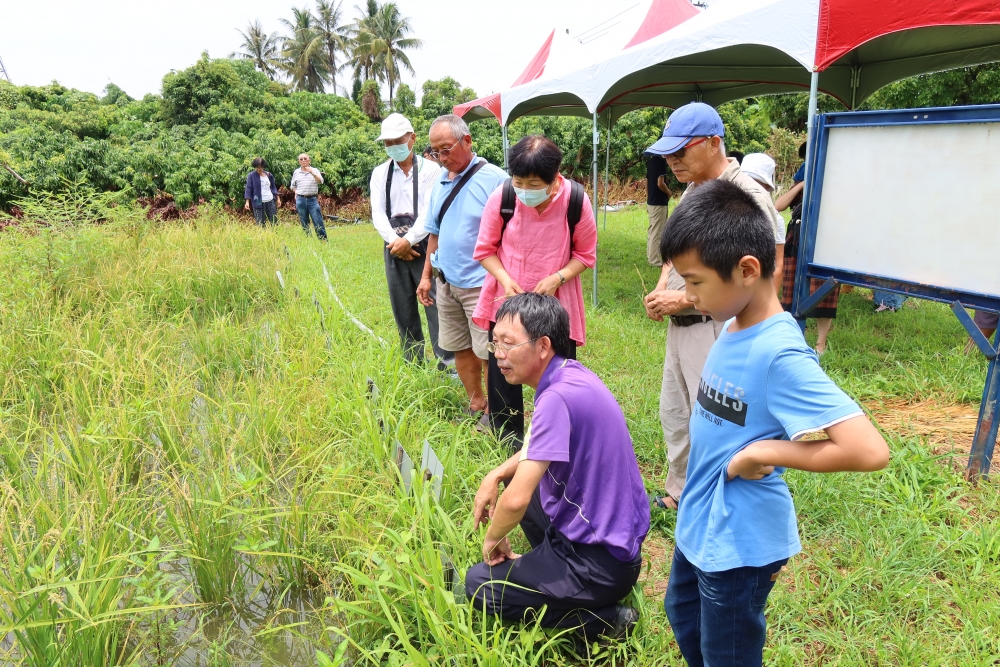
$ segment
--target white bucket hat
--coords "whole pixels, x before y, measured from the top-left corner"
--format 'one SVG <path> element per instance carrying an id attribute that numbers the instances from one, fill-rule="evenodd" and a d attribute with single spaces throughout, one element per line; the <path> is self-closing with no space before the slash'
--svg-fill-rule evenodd
<path id="1" fill-rule="evenodd" d="M 381 133 L 377 139 L 378 141 L 398 139 L 406 134 L 414 132 L 413 126 L 408 119 L 401 114 L 397 113 L 392 113 L 381 122 Z"/>
<path id="2" fill-rule="evenodd" d="M 752 153 L 745 156 L 740 166 L 740 171 L 766 186 L 769 190 L 774 191 L 774 180 L 775 162 L 769 155 L 762 153 Z"/>

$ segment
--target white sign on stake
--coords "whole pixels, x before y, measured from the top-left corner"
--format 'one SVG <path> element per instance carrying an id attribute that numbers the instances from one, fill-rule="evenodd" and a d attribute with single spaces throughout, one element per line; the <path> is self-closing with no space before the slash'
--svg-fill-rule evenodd
<path id="1" fill-rule="evenodd" d="M 280 271 L 276 271 L 277 278 L 282 289 L 283 290 L 285 290 L 285 285 L 284 280 Z"/>
<path id="2" fill-rule="evenodd" d="M 431 447 L 428 441 L 424 441 L 421 468 L 423 481 L 431 483 L 432 491 L 436 500 L 440 499 L 441 488 L 443 476 L 443 466 L 439 459 Z"/>
<path id="3" fill-rule="evenodd" d="M 401 443 L 397 439 L 396 443 L 395 462 L 400 474 L 402 483 L 406 494 L 409 495 L 411 491 L 414 466 L 412 460 L 405 451 Z"/>

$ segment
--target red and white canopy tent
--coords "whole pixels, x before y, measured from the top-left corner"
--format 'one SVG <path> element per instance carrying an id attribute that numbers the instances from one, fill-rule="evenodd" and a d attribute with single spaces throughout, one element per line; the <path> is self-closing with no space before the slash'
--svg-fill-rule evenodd
<path id="1" fill-rule="evenodd" d="M 1000 3 L 995 0 L 951 0 L 947 2 L 915 3 L 893 0 L 718 0 L 702 13 L 656 37 L 612 57 L 557 78 L 547 78 L 509 90 L 501 95 L 502 124 L 546 108 L 579 113 L 584 110 L 594 118 L 595 140 L 599 115 L 610 121 L 631 109 L 649 106 L 676 107 L 694 100 L 715 105 L 752 96 L 810 90 L 809 131 L 811 137 L 818 91 L 827 92 L 853 110 L 880 87 L 899 79 L 922 73 L 1000 60 Z"/>

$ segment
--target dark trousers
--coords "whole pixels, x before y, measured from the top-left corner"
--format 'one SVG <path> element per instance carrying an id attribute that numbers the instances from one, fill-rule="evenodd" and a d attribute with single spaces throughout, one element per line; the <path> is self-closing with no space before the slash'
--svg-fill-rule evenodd
<path id="1" fill-rule="evenodd" d="M 384 248 L 384 260 L 390 303 L 394 318 L 400 337 L 405 358 L 409 361 L 421 361 L 424 357 L 424 342 L 416 290 L 421 278 L 424 265 L 424 256 L 411 260 L 402 260 L 391 255 L 388 248 Z M 442 350 L 438 345 L 438 317 L 436 305 L 424 307 L 429 332 L 434 353 L 439 360 L 446 360 L 453 357 L 453 353 Z M 432 282 L 430 295 L 433 300 L 436 296 L 435 281 Z"/>
<path id="2" fill-rule="evenodd" d="M 718 572 L 705 572 L 690 563 L 679 549 L 675 548 L 673 561 L 664 603 L 666 613 L 681 652 L 690 667 L 761 667 L 766 633 L 764 610 L 767 598 L 774 585 L 777 574 L 788 561 L 783 559 L 762 567 L 741 567 Z"/>
<path id="3" fill-rule="evenodd" d="M 317 197 L 296 197 L 295 204 L 303 229 L 308 235 L 309 230 L 310 217 L 318 238 L 325 240 L 327 236 L 320 206 Z"/>
<path id="4" fill-rule="evenodd" d="M 277 222 L 276 209 L 276 203 L 273 199 L 267 202 L 262 202 L 261 207 L 253 207 L 253 213 L 256 221 L 260 226 L 265 227 L 267 223 L 276 224 Z"/>
<path id="5" fill-rule="evenodd" d="M 543 628 L 582 628 L 589 639 L 612 630 L 616 618 L 618 602 L 630 593 L 640 574 L 642 560 L 640 555 L 630 562 L 623 562 L 614 557 L 605 547 L 571 542 L 551 524 L 541 505 L 537 489 L 520 525 L 532 547 L 530 551 L 519 558 L 491 567 L 482 562 L 470 568 L 466 575 L 465 586 L 468 596 L 485 612 L 511 621 L 533 620 L 544 605 L 548 607 L 540 620 Z"/>
<path id="6" fill-rule="evenodd" d="M 509 384 L 500 371 L 494 354 L 488 353 L 487 395 L 491 428 L 498 438 L 518 447 L 523 443 L 525 426 L 524 421 L 524 405 L 522 385 Z M 571 340 L 568 358 L 576 359 L 576 343 Z M 489 339 L 492 340 L 495 323 L 490 323 Z"/>

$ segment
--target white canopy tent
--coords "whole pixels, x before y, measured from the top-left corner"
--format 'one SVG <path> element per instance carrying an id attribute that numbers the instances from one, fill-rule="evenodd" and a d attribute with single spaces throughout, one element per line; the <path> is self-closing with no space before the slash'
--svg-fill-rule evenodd
<path id="1" fill-rule="evenodd" d="M 599 117 L 609 123 L 632 109 L 648 106 L 676 107 L 695 100 L 715 105 L 752 96 L 810 90 L 809 132 L 811 136 L 818 92 L 827 92 L 853 110 L 882 85 L 916 74 L 1000 60 L 1000 4 L 992 0 L 953 0 L 947 3 L 916 4 L 894 0 L 720 0 L 705 11 L 661 35 L 607 59 L 560 77 L 542 79 L 501 94 L 502 124 L 532 113 L 587 115 L 593 117 L 595 142 L 594 176 L 596 192 L 596 145 Z M 594 296 L 596 302 L 597 284 L 595 271 Z"/>

